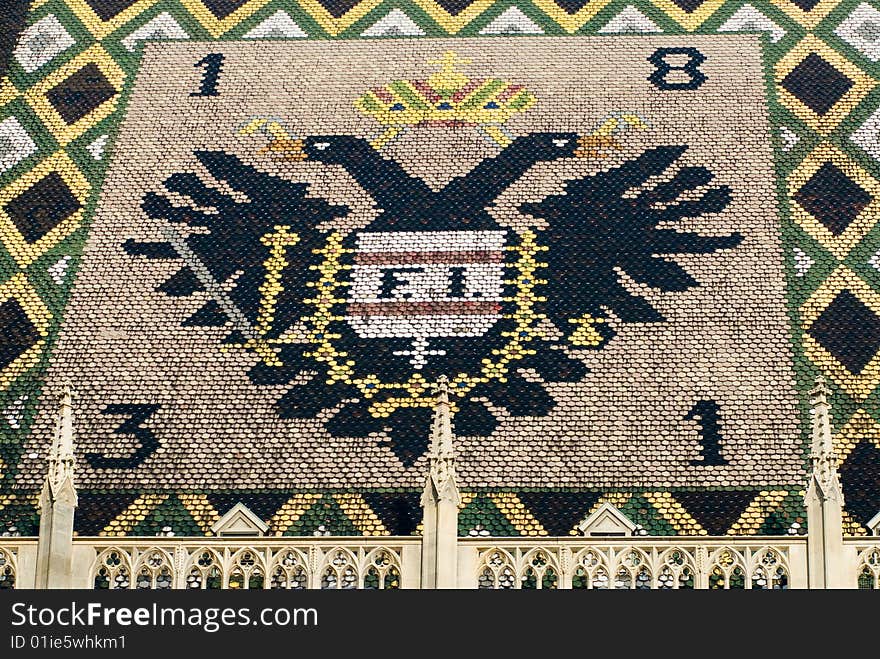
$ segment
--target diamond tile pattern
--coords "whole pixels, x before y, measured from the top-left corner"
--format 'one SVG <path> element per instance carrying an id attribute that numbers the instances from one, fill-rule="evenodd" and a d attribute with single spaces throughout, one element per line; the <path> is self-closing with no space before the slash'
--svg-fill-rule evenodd
<path id="1" fill-rule="evenodd" d="M 807 331 L 814 338 L 852 373 L 859 374 L 880 349 L 880 317 L 847 289 L 838 294 Z"/>
<path id="2" fill-rule="evenodd" d="M 37 329 L 26 314 L 20 303 L 13 297 L 0 304 L 0 336 L 4 337 L 0 345 L 0 368 L 5 368 L 23 353 L 37 343 L 40 337 Z"/>
<path id="3" fill-rule="evenodd" d="M 116 90 L 96 64 L 90 63 L 85 66 L 47 92 L 46 96 L 51 104 L 66 123 L 72 124 L 84 117 L 117 94 Z"/>
<path id="4" fill-rule="evenodd" d="M 838 70 L 819 55 L 815 53 L 811 53 L 791 70 L 781 83 L 783 87 L 813 111 L 820 115 L 826 114 L 843 96 L 854 84 L 852 80 Z"/>
<path id="5" fill-rule="evenodd" d="M 880 489 L 880 449 L 869 440 L 861 440 L 848 456 L 839 469 L 847 510 L 859 523 L 866 524 L 877 512 L 876 492 Z"/>
<path id="6" fill-rule="evenodd" d="M 109 497 L 97 494 L 79 493 L 74 529 L 79 535 L 90 536 L 98 536 L 109 523 L 114 519 L 136 500 L 136 495 L 130 494 L 122 494 L 117 496 Z"/>
<path id="7" fill-rule="evenodd" d="M 866 3 L 862 3 L 833 31 L 836 35 L 858 51 L 872 62 L 876 62 L 880 57 L 880 11 Z"/>
<path id="8" fill-rule="evenodd" d="M 683 491 L 672 494 L 676 500 L 681 503 L 691 516 L 711 535 L 726 535 L 733 523 L 737 521 L 745 509 L 758 493 L 757 491 L 739 491 L 701 492 Z"/>
<path id="9" fill-rule="evenodd" d="M 872 199 L 870 194 L 849 178 L 833 163 L 826 161 L 793 197 L 802 207 L 815 217 L 834 235 L 841 235 Z"/>
<path id="10" fill-rule="evenodd" d="M 414 535 L 417 527 L 422 521 L 422 512 L 419 493 L 364 493 L 364 500 L 377 514 L 385 526 L 392 535 Z"/>
<path id="11" fill-rule="evenodd" d="M 62 221 L 80 209 L 82 205 L 58 173 L 53 171 L 4 206 L 4 210 L 26 240 L 32 243 L 43 237 Z"/>
<path id="12" fill-rule="evenodd" d="M 31 73 L 43 66 L 75 44 L 75 40 L 55 15 L 49 14 L 27 28 L 21 35 L 13 53 L 16 60 L 26 72 Z"/>
<path id="13" fill-rule="evenodd" d="M 558 493 L 524 492 L 519 494 L 520 500 L 542 525 L 550 536 L 562 536 L 569 535 L 579 522 L 583 521 L 600 498 L 600 493 L 596 492 L 576 493 Z"/>

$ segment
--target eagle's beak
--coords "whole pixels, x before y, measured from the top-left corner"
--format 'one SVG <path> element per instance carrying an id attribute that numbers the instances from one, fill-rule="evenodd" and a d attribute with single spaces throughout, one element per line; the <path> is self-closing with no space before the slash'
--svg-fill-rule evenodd
<path id="1" fill-rule="evenodd" d="M 308 156 L 304 149 L 304 143 L 302 139 L 277 138 L 270 141 L 267 146 L 259 150 L 259 153 L 268 153 L 273 157 L 281 160 L 290 161 L 301 161 L 306 160 Z"/>
<path id="2" fill-rule="evenodd" d="M 594 134 L 577 138 L 578 146 L 573 155 L 578 158 L 590 158 L 597 159 L 606 158 L 610 155 L 606 151 L 621 148 L 620 143 L 612 137 L 605 135 Z"/>

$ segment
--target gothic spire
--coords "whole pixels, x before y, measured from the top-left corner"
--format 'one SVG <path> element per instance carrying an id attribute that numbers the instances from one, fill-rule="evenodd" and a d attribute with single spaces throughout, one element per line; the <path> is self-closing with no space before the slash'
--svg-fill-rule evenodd
<path id="1" fill-rule="evenodd" d="M 73 485 L 75 460 L 74 453 L 74 430 L 72 400 L 74 396 L 70 382 L 65 382 L 61 390 L 60 402 L 55 431 L 49 453 L 47 481 L 53 493 L 57 493 L 62 484 L 67 480 Z"/>
<path id="2" fill-rule="evenodd" d="M 455 471 L 454 437 L 452 428 L 447 376 L 440 376 L 435 387 L 436 395 L 428 454 L 429 470 L 423 495 L 423 505 L 426 497 L 431 497 L 434 501 L 444 499 L 454 501 L 457 505 L 460 500 Z"/>
<path id="3" fill-rule="evenodd" d="M 809 489 L 817 488 L 821 498 L 832 499 L 843 505 L 843 496 L 837 470 L 837 455 L 834 449 L 830 418 L 829 389 L 823 377 L 819 374 L 815 381 L 815 386 L 810 392 L 810 397 L 812 417 L 812 433 L 810 458 L 812 470 L 809 485 Z"/>

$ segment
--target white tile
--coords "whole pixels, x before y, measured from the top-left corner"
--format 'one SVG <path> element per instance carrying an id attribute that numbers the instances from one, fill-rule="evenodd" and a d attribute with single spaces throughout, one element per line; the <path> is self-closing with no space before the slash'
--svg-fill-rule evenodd
<path id="1" fill-rule="evenodd" d="M 874 63 L 880 59 L 880 10 L 866 3 L 861 3 L 854 10 L 834 31 L 836 35 Z"/>
<path id="2" fill-rule="evenodd" d="M 850 136 L 850 140 L 865 151 L 875 160 L 880 162 L 880 108 L 877 108 Z"/>
<path id="3" fill-rule="evenodd" d="M 13 53 L 14 57 L 26 72 L 31 73 L 46 64 L 76 43 L 75 39 L 70 35 L 54 14 L 49 14 L 24 30 Z"/>
<path id="4" fill-rule="evenodd" d="M 648 17 L 633 6 L 628 5 L 597 32 L 603 34 L 636 33 L 659 33 L 663 31 Z"/>
<path id="5" fill-rule="evenodd" d="M 304 38 L 308 36 L 306 32 L 296 23 L 288 13 L 282 10 L 278 10 L 268 18 L 260 23 L 245 34 L 243 38 L 253 39 Z"/>
<path id="6" fill-rule="evenodd" d="M 492 35 L 503 34 L 544 34 L 543 30 L 516 6 L 511 6 L 494 19 L 480 31 L 480 34 Z"/>
<path id="7" fill-rule="evenodd" d="M 135 30 L 120 42 L 128 51 L 133 52 L 137 47 L 139 42 L 150 39 L 159 40 L 173 40 L 190 39 L 189 35 L 179 23 L 168 12 L 163 12 Z"/>
<path id="8" fill-rule="evenodd" d="M 797 277 L 804 277 L 810 269 L 815 263 L 814 259 L 813 259 L 799 248 L 795 247 L 793 250 L 794 262 Z"/>
<path id="9" fill-rule="evenodd" d="M 104 152 L 110 135 L 105 134 L 100 136 L 85 147 L 92 157 L 97 161 L 99 161 L 103 159 Z"/>
<path id="10" fill-rule="evenodd" d="M 65 255 L 46 270 L 55 283 L 59 286 L 63 285 L 70 263 L 72 257 L 69 255 Z"/>
<path id="11" fill-rule="evenodd" d="M 19 429 L 23 420 L 23 415 L 25 403 L 28 399 L 27 396 L 21 396 L 7 407 L 3 412 L 3 415 L 10 426 L 14 429 Z"/>
<path id="12" fill-rule="evenodd" d="M 14 117 L 10 117 L 0 122 L 0 173 L 5 172 L 37 151 L 37 145 L 18 120 Z"/>
<path id="13" fill-rule="evenodd" d="M 425 32 L 403 11 L 395 8 L 382 18 L 362 33 L 360 36 L 369 37 L 412 36 L 424 36 Z"/>
<path id="14" fill-rule="evenodd" d="M 787 152 L 794 148 L 801 138 L 796 133 L 786 126 L 782 126 L 778 131 L 783 143 L 781 147 L 783 151 Z"/>
<path id="15" fill-rule="evenodd" d="M 771 42 L 776 43 L 785 36 L 786 32 L 783 28 L 753 6 L 749 4 L 745 4 L 738 10 L 723 24 L 718 29 L 719 32 L 738 32 L 763 31 L 769 34 Z"/>

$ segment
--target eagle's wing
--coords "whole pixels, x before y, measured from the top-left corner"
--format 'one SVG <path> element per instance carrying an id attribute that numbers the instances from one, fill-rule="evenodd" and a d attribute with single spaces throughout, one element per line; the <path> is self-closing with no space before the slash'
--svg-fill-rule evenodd
<path id="1" fill-rule="evenodd" d="M 197 291 L 227 289 L 226 300 L 218 302 L 216 294 L 184 323 L 194 325 L 224 325 L 232 314 L 231 304 L 253 325 L 257 323 L 272 246 L 272 234 L 283 232 L 289 236 L 284 246 L 282 281 L 285 287 L 276 293 L 274 326 L 280 330 L 300 316 L 301 299 L 307 278 L 314 275 L 308 267 L 316 258 L 312 250 L 320 247 L 322 236 L 314 229 L 319 223 L 344 215 L 348 208 L 306 196 L 308 184 L 287 180 L 261 171 L 222 151 L 197 151 L 195 156 L 215 180 L 221 181 L 238 194 L 230 194 L 208 185 L 193 172 L 172 174 L 164 183 L 166 190 L 186 199 L 186 205 L 177 205 L 166 195 L 149 192 L 143 197 L 142 208 L 149 217 L 168 220 L 167 241 L 147 243 L 129 240 L 125 245 L 127 252 L 155 258 L 181 258 L 184 267 L 159 286 L 159 290 L 171 296 L 187 296 Z M 231 288 L 226 284 L 235 273 L 241 273 Z"/>
<path id="2" fill-rule="evenodd" d="M 586 316 L 603 317 L 610 311 L 623 322 L 655 322 L 663 320 L 662 314 L 643 298 L 630 293 L 621 282 L 617 268 L 636 281 L 662 291 L 682 291 L 700 284 L 681 265 L 663 255 L 708 253 L 737 246 L 744 237 L 738 233 L 721 236 L 706 236 L 673 228 L 680 219 L 719 213 L 731 202 L 731 191 L 727 185 L 710 185 L 714 175 L 705 167 L 682 167 L 672 176 L 652 185 L 651 178 L 666 176 L 672 165 L 686 150 L 687 146 L 664 146 L 652 149 L 616 168 L 566 183 L 564 194 L 549 196 L 538 203 L 527 203 L 520 206 L 522 212 L 547 221 L 548 227 L 539 239 L 549 248 L 549 259 L 546 313 L 562 332 L 570 332 L 574 321 Z"/>

